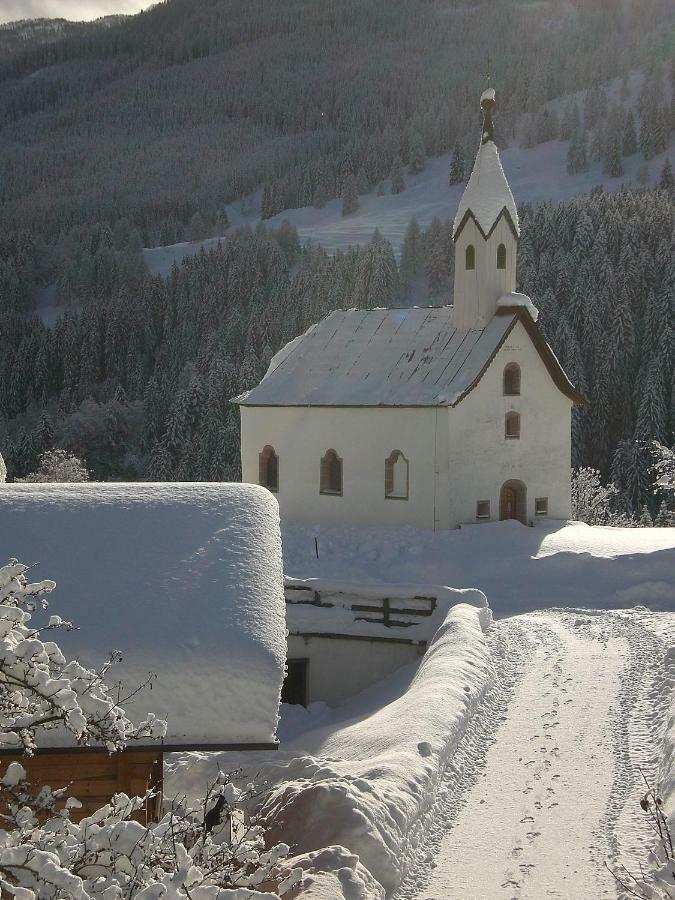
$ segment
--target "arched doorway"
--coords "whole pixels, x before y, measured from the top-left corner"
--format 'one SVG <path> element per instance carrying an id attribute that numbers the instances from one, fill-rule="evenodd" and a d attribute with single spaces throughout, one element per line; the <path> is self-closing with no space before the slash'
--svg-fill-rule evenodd
<path id="1" fill-rule="evenodd" d="M 501 489 L 500 496 L 500 520 L 515 519 L 519 521 L 523 524 L 527 524 L 526 486 L 522 481 L 516 480 L 510 480 L 505 482 Z"/>

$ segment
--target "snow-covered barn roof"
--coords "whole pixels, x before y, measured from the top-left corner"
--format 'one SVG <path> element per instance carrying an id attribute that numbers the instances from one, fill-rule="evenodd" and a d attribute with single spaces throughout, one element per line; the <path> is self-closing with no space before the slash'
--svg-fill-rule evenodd
<path id="1" fill-rule="evenodd" d="M 109 672 L 109 684 L 121 679 L 128 690 L 155 673 L 156 680 L 129 703 L 124 705 L 131 720 L 141 720 L 147 711 L 168 719 L 167 747 L 269 745 L 274 742 L 286 651 L 284 594 L 278 505 L 273 496 L 259 486 L 235 484 L 127 484 L 93 483 L 89 484 L 0 484 L 0 546 L 5 562 L 10 556 L 35 565 L 31 577 L 55 579 L 57 586 L 50 598 L 50 611 L 77 624 L 81 630 L 54 635 L 68 656 L 77 656 L 84 664 L 101 665 L 113 649 L 121 652 L 123 661 Z M 53 731 L 40 739 L 43 746 L 63 746 L 63 738 Z"/>
<path id="2" fill-rule="evenodd" d="M 420 406 L 455 406 L 475 385 L 518 320 L 522 319 L 558 386 L 578 402 L 578 396 L 523 305 L 501 308 L 484 329 L 460 330 L 453 325 L 453 307 L 417 307 L 402 309 L 342 310 L 334 311 L 284 348 L 272 359 L 268 372 L 258 385 L 235 400 L 244 406 L 375 406 L 397 407 Z"/>
<path id="3" fill-rule="evenodd" d="M 514 198 L 504 172 L 496 145 L 491 139 L 480 145 L 470 177 L 459 204 L 454 221 L 453 233 L 455 240 L 468 218 L 472 216 L 485 236 L 490 233 L 502 215 L 506 216 L 517 238 L 520 234 L 518 214 Z"/>

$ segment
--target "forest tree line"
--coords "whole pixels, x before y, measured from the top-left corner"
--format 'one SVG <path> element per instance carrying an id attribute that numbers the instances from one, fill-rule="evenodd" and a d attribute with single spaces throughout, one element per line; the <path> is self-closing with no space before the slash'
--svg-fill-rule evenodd
<path id="1" fill-rule="evenodd" d="M 36 470 L 40 453 L 57 446 L 77 454 L 97 479 L 228 480 L 239 478 L 239 413 L 229 400 L 261 379 L 275 351 L 333 309 L 451 302 L 453 246 L 450 220 L 435 220 L 425 232 L 413 220 L 409 225 L 398 264 L 390 243 L 376 232 L 367 246 L 330 256 L 319 247 L 301 247 L 293 226 L 240 228 L 217 249 L 188 258 L 165 279 L 147 274 L 137 249 L 116 247 L 112 230 L 100 225 L 81 239 L 87 258 L 68 288 L 79 305 L 67 309 L 51 329 L 14 302 L 22 264 L 28 272 L 33 251 L 29 235 L 0 245 L 0 303 L 5 352 L 0 359 L 0 447 L 13 478 Z M 674 212 L 672 189 L 598 192 L 564 203 L 523 206 L 517 287 L 532 297 L 540 311 L 539 324 L 573 382 L 591 403 L 575 410 L 573 420 L 573 465 L 598 469 L 604 482 L 614 482 L 630 515 L 657 514 L 659 501 L 652 489 L 650 442 L 673 445 L 675 420 L 673 315 L 675 293 Z"/>

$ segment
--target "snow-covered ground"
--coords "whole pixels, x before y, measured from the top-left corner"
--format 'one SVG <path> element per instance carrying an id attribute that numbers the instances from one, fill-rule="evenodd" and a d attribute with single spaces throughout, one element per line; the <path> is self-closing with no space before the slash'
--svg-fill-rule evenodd
<path id="1" fill-rule="evenodd" d="M 502 688 L 494 707 L 482 709 L 474 720 L 469 748 L 479 751 L 463 765 L 450 766 L 437 799 L 435 821 L 397 898 L 484 900 L 495 898 L 616 898 L 619 892 L 611 869 L 626 878 L 622 866 L 638 875 L 654 839 L 639 802 L 645 788 L 639 770 L 653 783 L 657 772 L 664 714 L 670 696 L 664 689 L 664 629 L 675 639 L 675 616 L 669 613 L 653 615 L 644 611 L 590 613 L 558 610 L 531 614 L 497 622 L 491 638 L 499 636 L 512 659 L 497 659 L 497 676 Z"/>
<path id="2" fill-rule="evenodd" d="M 515 521 L 469 525 L 457 530 L 432 533 L 413 529 L 353 528 L 334 526 L 305 526 L 285 527 L 283 536 L 285 574 L 300 578 L 318 577 L 364 584 L 378 582 L 447 585 L 456 588 L 478 588 L 485 593 L 496 617 L 554 606 L 584 606 L 592 608 L 620 608 L 642 604 L 651 608 L 675 610 L 675 529 L 621 529 L 549 520 L 531 529 Z M 318 540 L 319 558 L 315 555 L 315 536 Z"/>
<path id="3" fill-rule="evenodd" d="M 321 209 L 310 207 L 287 210 L 268 220 L 267 225 L 272 228 L 287 220 L 297 228 L 301 241 L 320 244 L 330 252 L 369 242 L 376 227 L 389 240 L 398 255 L 409 220 L 415 215 L 421 227 L 426 228 L 436 216 L 441 219 L 454 218 L 464 188 L 463 184 L 448 187 L 448 177 L 451 153 L 428 160 L 424 171 L 418 175 L 406 177 L 406 190 L 396 195 L 386 193 L 380 196 L 374 191 L 359 198 L 359 209 L 352 215 L 343 218 L 341 199 L 332 200 Z M 675 164 L 675 146 L 647 163 L 638 155 L 624 160 L 625 175 L 618 180 L 602 175 L 600 163 L 596 163 L 585 173 L 569 176 L 566 170 L 567 142 L 553 141 L 528 149 L 512 145 L 501 152 L 502 163 L 516 202 L 563 201 L 589 192 L 599 183 L 607 190 L 618 190 L 623 184 L 637 184 L 639 170 L 646 165 L 650 184 L 657 181 L 667 154 Z M 180 263 L 185 256 L 196 254 L 202 248 L 215 248 L 221 238 L 212 238 L 205 241 L 179 243 L 171 246 L 145 249 L 144 253 L 147 265 L 153 274 L 168 274 L 174 262 Z M 240 204 L 231 204 L 227 209 L 232 228 L 247 223 L 253 225 L 258 221 L 255 214 L 242 214 Z"/>
<path id="4" fill-rule="evenodd" d="M 486 630 L 487 611 L 462 603 L 451 610 L 420 664 L 408 666 L 340 706 L 283 707 L 278 755 L 261 756 L 182 754 L 168 762 L 167 790 L 197 790 L 216 769 L 240 766 L 268 781 L 272 791 L 265 808 L 277 818 L 275 828 L 303 854 L 318 850 L 323 872 L 312 869 L 309 896 L 380 900 L 384 893 L 396 900 L 466 900 L 621 897 L 612 873 L 644 866 L 655 840 L 638 802 L 645 790 L 641 772 L 653 784 L 661 783 L 669 814 L 675 813 L 675 707 L 669 713 L 675 672 L 675 529 L 610 529 L 555 522 L 532 530 L 510 522 L 438 534 L 380 529 L 286 529 L 283 551 L 288 574 L 362 583 L 413 581 L 422 584 L 474 584 L 484 589 L 501 617 Z M 313 536 L 319 534 L 319 560 L 315 559 Z"/>

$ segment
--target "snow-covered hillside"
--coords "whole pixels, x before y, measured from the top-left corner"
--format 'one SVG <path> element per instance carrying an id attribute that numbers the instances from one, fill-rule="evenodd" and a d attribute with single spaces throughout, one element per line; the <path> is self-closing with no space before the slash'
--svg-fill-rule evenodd
<path id="1" fill-rule="evenodd" d="M 398 255 L 409 220 L 415 215 L 421 227 L 426 228 L 435 217 L 445 219 L 454 217 L 465 185 L 448 186 L 451 153 L 427 161 L 425 169 L 420 175 L 406 177 L 406 190 L 399 194 L 386 193 L 378 197 L 376 190 L 359 198 L 359 209 L 353 215 L 342 217 L 342 200 L 332 200 L 321 209 L 310 207 L 285 211 L 266 221 L 271 229 L 286 220 L 297 228 L 302 242 L 313 241 L 331 252 L 367 242 L 376 228 L 389 240 Z M 595 163 L 584 174 L 568 175 L 566 169 L 567 142 L 551 141 L 527 150 L 513 145 L 503 150 L 501 157 L 504 169 L 517 203 L 567 200 L 590 191 L 595 186 L 601 184 L 607 190 L 618 190 L 622 185 L 637 183 L 640 169 L 647 165 L 649 184 L 657 181 L 667 154 L 675 164 L 675 145 L 646 164 L 639 154 L 624 160 L 625 176 L 619 180 L 602 175 L 601 163 Z M 151 273 L 166 275 L 174 262 L 179 263 L 185 256 L 216 247 L 221 238 L 212 238 L 208 240 L 147 249 L 143 252 Z M 231 204 L 227 209 L 232 228 L 245 224 L 254 224 L 259 220 L 253 215 L 242 215 L 239 204 Z"/>

